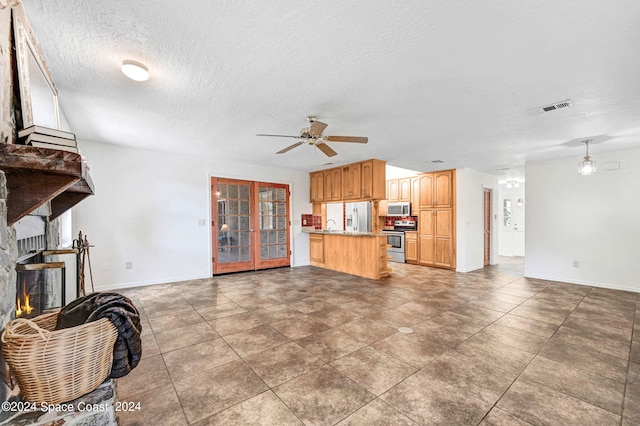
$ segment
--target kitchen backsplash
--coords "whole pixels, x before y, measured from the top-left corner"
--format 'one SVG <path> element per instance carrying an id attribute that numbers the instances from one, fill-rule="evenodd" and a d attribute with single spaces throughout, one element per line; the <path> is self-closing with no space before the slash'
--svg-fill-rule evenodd
<path id="1" fill-rule="evenodd" d="M 384 227 L 387 228 L 393 228 L 394 224 L 394 221 L 399 220 L 413 220 L 417 222 L 417 217 L 415 216 L 386 216 L 385 218 L 385 222 Z"/>

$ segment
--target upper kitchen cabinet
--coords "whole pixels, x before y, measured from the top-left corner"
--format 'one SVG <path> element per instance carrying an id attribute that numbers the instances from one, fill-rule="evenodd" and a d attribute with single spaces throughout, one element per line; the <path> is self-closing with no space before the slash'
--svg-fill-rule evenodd
<path id="1" fill-rule="evenodd" d="M 387 200 L 390 202 L 411 202 L 411 178 L 403 178 L 401 179 L 395 179 L 387 181 Z"/>
<path id="2" fill-rule="evenodd" d="M 373 159 L 361 162 L 362 199 L 367 200 L 382 200 L 386 198 L 386 162 L 381 160 Z"/>
<path id="3" fill-rule="evenodd" d="M 324 202 L 324 172 L 320 171 L 310 173 L 310 202 L 314 203 L 317 202 Z"/>
<path id="4" fill-rule="evenodd" d="M 343 200 L 349 200 L 360 199 L 362 195 L 362 167 L 361 163 L 355 163 L 344 166 L 342 170 L 342 181 L 343 187 L 342 192 Z"/>
<path id="5" fill-rule="evenodd" d="M 386 196 L 386 161 L 372 159 L 356 163 L 349 164 L 339 167 L 310 173 L 310 202 L 315 203 L 321 202 L 371 200 L 384 200 Z"/>
<path id="6" fill-rule="evenodd" d="M 399 200 L 399 182 L 396 178 L 392 180 L 388 180 L 386 184 L 387 188 L 387 198 L 388 202 L 398 202 Z"/>
<path id="7" fill-rule="evenodd" d="M 418 176 L 410 178 L 411 186 L 411 216 L 418 216 L 420 207 L 420 180 Z"/>
<path id="8" fill-rule="evenodd" d="M 327 202 L 334 201 L 338 201 L 342 200 L 342 168 L 335 168 L 324 171 L 324 201 Z"/>
<path id="9" fill-rule="evenodd" d="M 446 170 L 435 172 L 425 173 L 418 175 L 418 179 L 419 195 L 418 200 L 420 209 L 426 209 L 434 207 L 453 207 L 454 201 L 454 189 L 455 170 Z"/>

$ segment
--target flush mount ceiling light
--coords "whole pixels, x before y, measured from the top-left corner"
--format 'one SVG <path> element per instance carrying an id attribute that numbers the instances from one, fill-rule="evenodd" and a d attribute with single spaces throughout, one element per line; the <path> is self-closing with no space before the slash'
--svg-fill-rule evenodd
<path id="1" fill-rule="evenodd" d="M 596 173 L 596 162 L 592 160 L 589 154 L 589 143 L 593 141 L 590 139 L 581 141 L 586 145 L 586 154 L 583 161 L 579 162 L 578 174 L 583 175 L 590 175 Z"/>
<path id="2" fill-rule="evenodd" d="M 145 81 L 149 79 L 150 75 L 147 67 L 141 63 L 131 60 L 124 60 L 121 69 L 124 74 L 131 79 L 137 81 Z"/>

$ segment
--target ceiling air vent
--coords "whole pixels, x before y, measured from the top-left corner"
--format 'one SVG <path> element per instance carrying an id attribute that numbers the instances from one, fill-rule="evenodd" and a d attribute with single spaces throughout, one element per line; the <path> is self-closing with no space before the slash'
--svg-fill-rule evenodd
<path id="1" fill-rule="evenodd" d="M 573 106 L 572 101 L 568 99 L 562 101 L 547 105 L 532 109 L 527 111 L 531 115 L 537 115 L 542 113 L 549 112 L 560 109 L 571 107 Z"/>

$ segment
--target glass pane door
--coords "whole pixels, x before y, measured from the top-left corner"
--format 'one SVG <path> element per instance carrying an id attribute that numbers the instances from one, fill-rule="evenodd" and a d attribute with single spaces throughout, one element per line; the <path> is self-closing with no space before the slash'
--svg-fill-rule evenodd
<path id="1" fill-rule="evenodd" d="M 212 178 L 212 236 L 213 274 L 251 270 L 290 265 L 289 231 L 289 192 L 288 185 L 217 178 Z"/>
<path id="2" fill-rule="evenodd" d="M 214 192 L 212 200 L 215 204 L 213 225 L 214 229 L 214 252 L 213 260 L 215 273 L 249 270 L 254 268 L 252 252 L 251 201 L 251 182 L 223 179 L 217 179 L 216 185 L 212 185 Z"/>
<path id="3" fill-rule="evenodd" d="M 281 266 L 289 265 L 290 252 L 289 251 L 288 185 L 262 183 L 258 183 L 258 200 L 257 200 L 259 220 L 259 256 L 257 262 L 257 268 Z"/>

